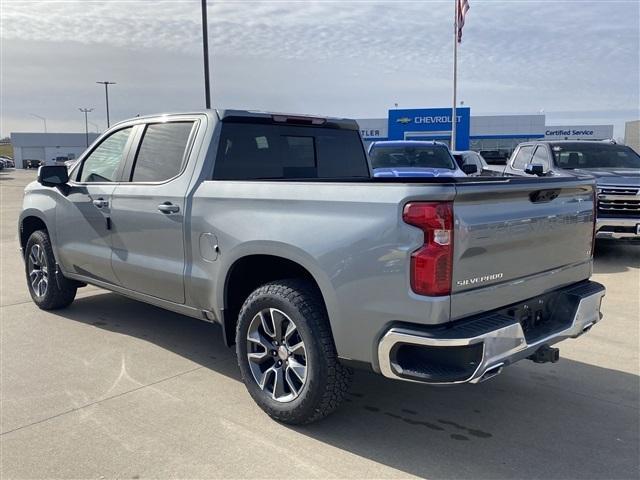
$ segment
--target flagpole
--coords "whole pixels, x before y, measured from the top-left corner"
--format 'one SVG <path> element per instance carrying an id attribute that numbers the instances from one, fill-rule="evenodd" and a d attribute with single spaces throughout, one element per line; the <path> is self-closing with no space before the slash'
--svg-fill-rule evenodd
<path id="1" fill-rule="evenodd" d="M 458 0 L 454 0 L 454 14 L 453 57 L 453 100 L 451 122 L 452 120 L 451 139 L 451 150 L 456 150 L 457 124 L 456 106 L 457 100 L 457 59 L 458 27 Z"/>

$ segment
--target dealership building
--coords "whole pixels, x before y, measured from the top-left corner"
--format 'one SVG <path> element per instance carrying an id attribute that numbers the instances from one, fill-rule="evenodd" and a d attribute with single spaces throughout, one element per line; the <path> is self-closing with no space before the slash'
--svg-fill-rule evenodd
<path id="1" fill-rule="evenodd" d="M 601 140 L 613 138 L 613 125 L 548 125 L 544 114 L 526 115 L 472 115 L 469 107 L 456 108 L 456 150 L 502 150 L 511 152 L 518 143 L 538 139 L 561 140 Z M 437 140 L 450 145 L 451 135 L 451 108 L 430 108 L 426 109 L 390 109 L 387 118 L 373 118 L 356 120 L 360 127 L 362 136 L 366 143 L 377 140 Z"/>
<path id="2" fill-rule="evenodd" d="M 56 160 L 61 161 L 77 158 L 87 147 L 87 142 L 89 145 L 100 135 L 96 133 L 88 133 L 88 143 L 86 133 L 11 133 L 11 142 L 13 149 L 14 159 L 16 168 L 25 168 L 27 160 L 39 160 L 47 165 L 55 164 Z"/>

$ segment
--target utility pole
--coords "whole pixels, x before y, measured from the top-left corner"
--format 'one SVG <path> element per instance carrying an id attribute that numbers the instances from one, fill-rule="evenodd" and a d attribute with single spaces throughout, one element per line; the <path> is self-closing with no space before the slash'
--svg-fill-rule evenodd
<path id="1" fill-rule="evenodd" d="M 457 149 L 456 141 L 457 133 L 457 114 L 456 110 L 457 94 L 457 56 L 458 34 L 458 0 L 454 0 L 454 15 L 453 56 L 453 90 L 452 113 L 451 119 L 452 123 L 451 138 L 451 143 L 450 147 L 452 151 Z"/>
<path id="2" fill-rule="evenodd" d="M 86 147 L 90 146 L 89 145 L 88 134 L 88 113 L 92 112 L 95 109 L 91 108 L 79 108 L 80 111 L 84 113 L 85 119 L 85 127 Z"/>
<path id="3" fill-rule="evenodd" d="M 44 133 L 47 133 L 47 127 L 46 118 L 36 114 L 31 113 L 30 115 L 35 117 L 43 121 L 44 125 Z"/>
<path id="4" fill-rule="evenodd" d="M 107 122 L 107 130 L 110 126 L 109 109 L 108 87 L 110 85 L 115 85 L 116 83 L 117 82 L 105 81 L 98 81 L 97 84 L 103 84 L 105 89 L 106 112 Z"/>
<path id="5" fill-rule="evenodd" d="M 207 11 L 207 0 L 201 0 L 202 20 L 203 44 L 204 70 L 205 94 L 205 99 L 206 109 L 211 109 L 210 90 L 209 65 L 208 38 Z"/>

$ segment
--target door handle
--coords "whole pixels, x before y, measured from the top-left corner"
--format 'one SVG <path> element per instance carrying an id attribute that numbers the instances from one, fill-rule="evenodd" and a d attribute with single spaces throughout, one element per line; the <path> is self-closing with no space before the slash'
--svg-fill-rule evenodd
<path id="1" fill-rule="evenodd" d="M 165 214 L 176 213 L 180 211 L 180 207 L 169 202 L 165 202 L 157 206 L 159 211 Z"/>
<path id="2" fill-rule="evenodd" d="M 104 198 L 99 198 L 92 201 L 92 203 L 98 208 L 108 207 L 109 203 L 108 201 L 103 199 Z"/>

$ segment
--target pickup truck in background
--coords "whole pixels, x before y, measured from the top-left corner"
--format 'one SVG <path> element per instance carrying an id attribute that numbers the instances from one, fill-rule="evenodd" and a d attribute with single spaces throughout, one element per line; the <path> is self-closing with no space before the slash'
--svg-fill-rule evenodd
<path id="1" fill-rule="evenodd" d="M 399 140 L 395 141 L 375 141 L 370 144 L 368 152 L 374 177 L 401 177 L 410 178 L 439 177 L 462 177 L 466 175 L 474 174 L 478 172 L 477 166 L 469 164 L 461 166 L 455 161 L 446 145 L 435 141 L 422 141 Z"/>
<path id="2" fill-rule="evenodd" d="M 373 177 L 355 120 L 225 110 L 141 117 L 112 126 L 71 166 L 41 166 L 37 181 L 27 185 L 18 227 L 28 287 L 34 302 L 42 309 L 64 308 L 74 300 L 77 289 L 88 283 L 182 314 L 220 325 L 226 345 L 235 345 L 240 372 L 249 394 L 268 415 L 282 422 L 298 424 L 319 420 L 337 407 L 348 389 L 352 367 L 367 368 L 390 378 L 436 385 L 483 382 L 520 358 L 543 362 L 558 360 L 557 342 L 582 335 L 599 321 L 604 286 L 591 281 L 594 217 L 594 179 L 580 176 L 552 178 L 455 177 L 415 179 Z"/>
<path id="3" fill-rule="evenodd" d="M 519 144 L 507 164 L 502 170 L 503 175 L 537 176 L 542 177 L 569 177 L 589 175 L 595 177 L 597 188 L 597 207 L 596 238 L 640 241 L 640 156 L 628 146 L 619 145 L 610 141 L 535 141 Z M 496 167 L 488 167 L 495 171 Z"/>

